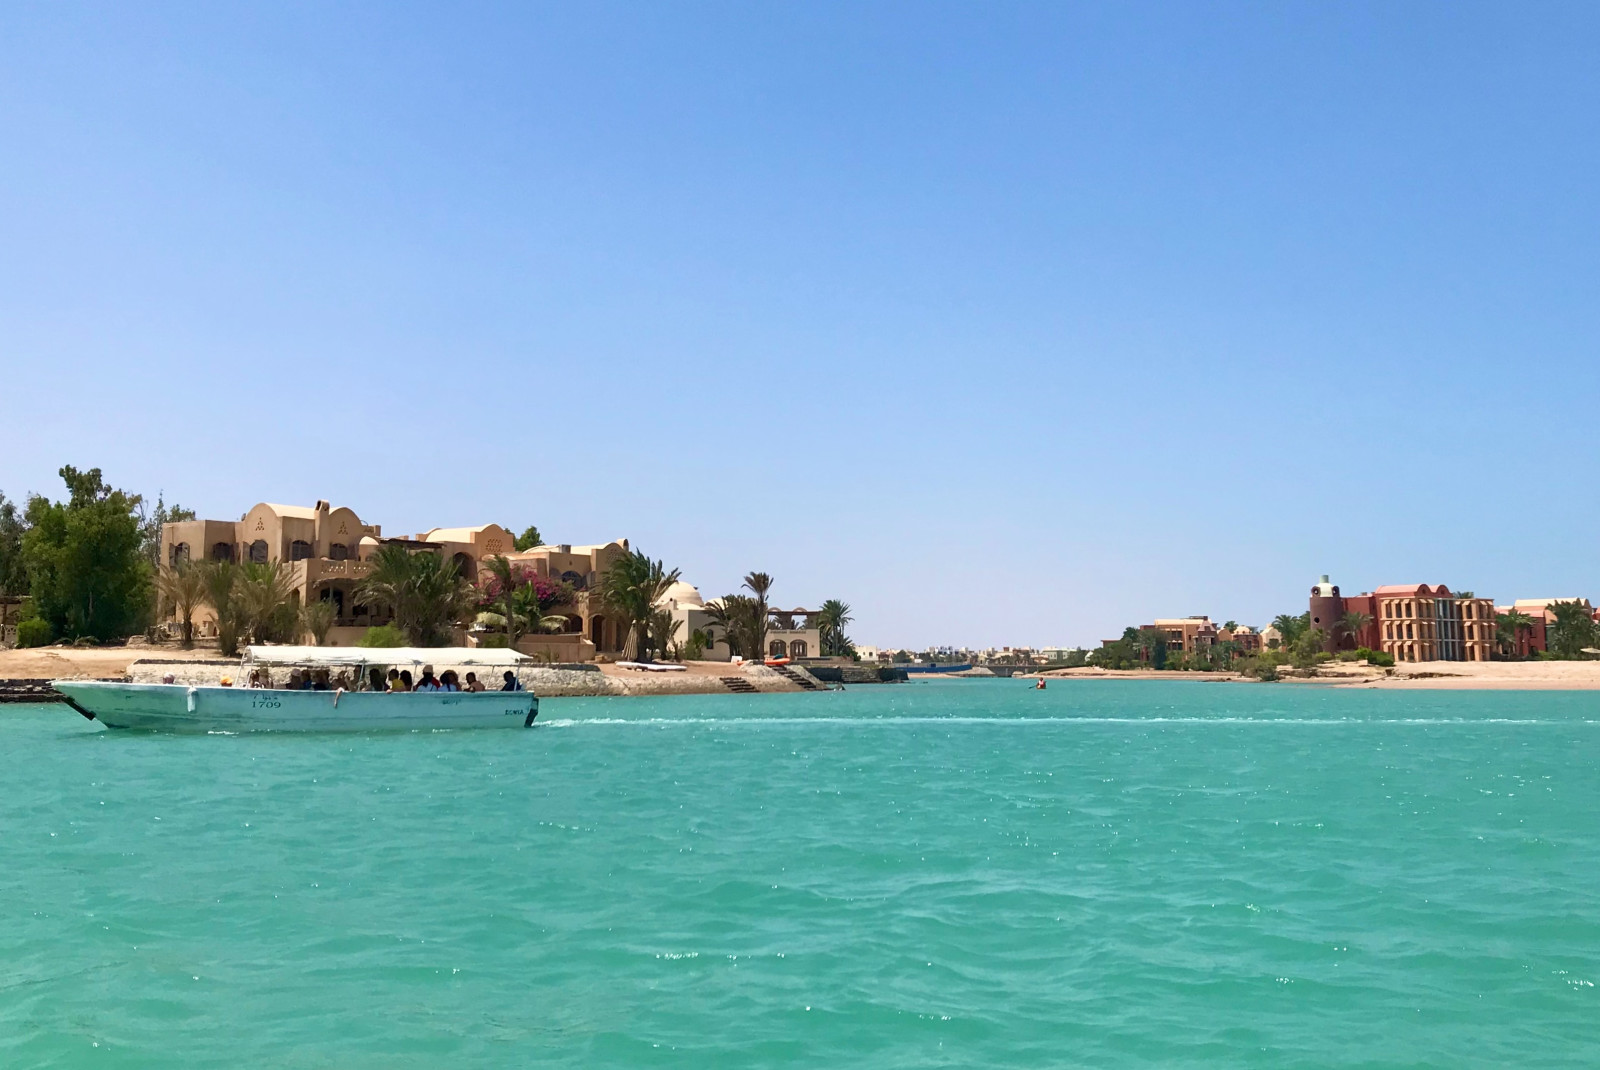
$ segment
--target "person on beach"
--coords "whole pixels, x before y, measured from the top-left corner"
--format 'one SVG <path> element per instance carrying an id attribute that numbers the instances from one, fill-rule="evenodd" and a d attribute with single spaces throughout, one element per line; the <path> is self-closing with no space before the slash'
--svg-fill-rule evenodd
<path id="1" fill-rule="evenodd" d="M 377 667 L 374 667 L 369 670 L 368 677 L 368 691 L 376 693 L 386 692 L 389 689 L 381 669 Z"/>
<path id="2" fill-rule="evenodd" d="M 439 682 L 434 675 L 433 666 L 424 664 L 422 671 L 422 678 L 418 681 L 413 689 L 418 692 L 436 692 L 441 690 Z"/>
<path id="3" fill-rule="evenodd" d="M 486 690 L 485 686 L 477 679 L 475 672 L 469 671 L 466 675 L 465 682 L 463 686 L 463 690 L 469 692 L 482 692 Z"/>
<path id="4" fill-rule="evenodd" d="M 523 686 L 512 671 L 508 670 L 503 674 L 504 686 L 500 689 L 504 692 L 513 692 L 525 690 Z"/>

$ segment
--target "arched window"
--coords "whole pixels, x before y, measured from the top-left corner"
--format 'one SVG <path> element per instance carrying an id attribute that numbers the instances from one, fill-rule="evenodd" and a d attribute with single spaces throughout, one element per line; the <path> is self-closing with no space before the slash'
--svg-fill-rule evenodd
<path id="1" fill-rule="evenodd" d="M 786 643 L 782 640 L 773 640 L 769 645 L 769 656 L 776 658 L 782 658 L 787 656 L 787 648 Z"/>
<path id="2" fill-rule="evenodd" d="M 290 545 L 290 557 L 291 561 L 297 561 L 312 558 L 312 547 L 309 542 L 302 540 L 293 540 Z"/>
<path id="3" fill-rule="evenodd" d="M 333 560 L 348 560 L 350 555 L 348 545 L 341 543 L 332 543 L 329 547 L 329 557 Z"/>
<path id="4" fill-rule="evenodd" d="M 470 582 L 476 581 L 477 565 L 473 558 L 465 552 L 457 552 L 452 558 L 458 575 Z"/>
<path id="5" fill-rule="evenodd" d="M 232 543 L 224 542 L 216 542 L 211 549 L 210 556 L 212 561 L 234 561 L 235 551 Z"/>
<path id="6" fill-rule="evenodd" d="M 581 617 L 574 615 L 565 617 L 565 624 L 563 630 L 564 634 L 576 634 L 581 635 L 583 631 L 583 623 Z"/>
<path id="7" fill-rule="evenodd" d="M 568 570 L 560 574 L 561 581 L 571 585 L 576 590 L 583 590 L 586 586 L 586 576 L 575 571 Z"/>
<path id="8" fill-rule="evenodd" d="M 791 657 L 798 658 L 807 657 L 808 644 L 803 640 L 793 640 L 789 645 L 789 652 Z"/>
<path id="9" fill-rule="evenodd" d="M 170 550 L 170 559 L 169 564 L 175 568 L 182 564 L 187 563 L 190 558 L 190 549 L 188 544 L 180 542 L 173 545 Z"/>
<path id="10" fill-rule="evenodd" d="M 268 560 L 268 545 L 266 541 L 258 539 L 251 543 L 249 550 L 249 560 L 254 563 L 266 563 Z"/>

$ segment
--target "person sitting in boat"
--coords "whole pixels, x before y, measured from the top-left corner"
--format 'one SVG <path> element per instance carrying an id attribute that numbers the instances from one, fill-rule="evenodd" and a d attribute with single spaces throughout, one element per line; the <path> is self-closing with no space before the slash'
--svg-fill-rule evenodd
<path id="1" fill-rule="evenodd" d="M 469 671 L 466 675 L 465 682 L 462 687 L 464 691 L 476 693 L 486 691 L 485 687 L 477 678 L 475 672 Z"/>
<path id="2" fill-rule="evenodd" d="M 254 689 L 260 689 L 265 687 L 265 683 L 263 682 L 261 669 L 252 669 L 249 679 L 248 687 Z"/>
<path id="3" fill-rule="evenodd" d="M 324 668 L 314 670 L 309 682 L 307 690 L 324 691 L 332 690 L 329 670 Z"/>
<path id="4" fill-rule="evenodd" d="M 515 692 L 525 690 L 523 686 L 512 671 L 508 670 L 503 674 L 504 686 L 500 689 L 504 692 Z"/>
<path id="5" fill-rule="evenodd" d="M 388 687 L 381 669 L 376 667 L 369 669 L 367 688 L 370 692 L 378 693 L 387 691 Z"/>
<path id="6" fill-rule="evenodd" d="M 399 674 L 397 682 L 398 686 L 393 689 L 400 692 L 409 692 L 413 690 L 413 678 L 410 670 L 402 670 Z"/>
<path id="7" fill-rule="evenodd" d="M 433 667 L 429 665 L 424 665 L 422 671 L 422 678 L 416 683 L 414 690 L 418 692 L 436 692 L 441 690 L 439 682 L 435 677 Z"/>
<path id="8" fill-rule="evenodd" d="M 460 692 L 461 688 L 455 670 L 447 670 L 440 676 L 440 690 L 448 692 Z"/>
<path id="9" fill-rule="evenodd" d="M 387 679 L 387 690 L 391 692 L 397 692 L 401 690 L 401 678 L 400 671 L 394 667 L 388 670 Z"/>
<path id="10" fill-rule="evenodd" d="M 291 670 L 287 686 L 287 690 L 306 690 L 308 681 L 303 670 L 299 668 L 295 668 Z"/>

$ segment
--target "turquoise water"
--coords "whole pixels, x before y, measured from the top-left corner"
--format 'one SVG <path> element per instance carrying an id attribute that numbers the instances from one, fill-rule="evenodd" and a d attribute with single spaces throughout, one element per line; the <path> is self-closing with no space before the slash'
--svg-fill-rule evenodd
<path id="1" fill-rule="evenodd" d="M 1190 683 L 1071 682 L 1038 694 L 1021 682 L 931 682 L 821 694 L 546 701 L 539 729 L 356 737 L 163 737 L 104 732 L 61 707 L 0 709 L 0 1067 L 1034 1066 L 1593 1066 L 1600 1063 L 1600 696 L 1577 693 L 1403 693 Z"/>

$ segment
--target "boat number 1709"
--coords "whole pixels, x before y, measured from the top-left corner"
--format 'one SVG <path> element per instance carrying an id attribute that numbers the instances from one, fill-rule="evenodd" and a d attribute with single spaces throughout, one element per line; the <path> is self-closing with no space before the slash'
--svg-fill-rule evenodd
<path id="1" fill-rule="evenodd" d="M 258 699 L 252 701 L 251 708 L 272 709 L 276 709 L 281 707 L 281 701 L 273 699 Z"/>

